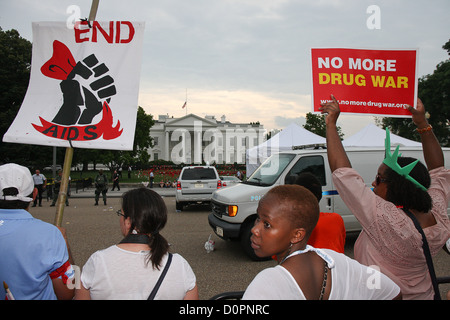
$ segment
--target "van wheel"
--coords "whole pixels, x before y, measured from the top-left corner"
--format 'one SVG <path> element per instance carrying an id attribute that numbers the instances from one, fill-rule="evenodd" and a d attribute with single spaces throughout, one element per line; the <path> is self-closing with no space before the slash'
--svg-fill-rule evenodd
<path id="1" fill-rule="evenodd" d="M 183 204 L 180 202 L 176 202 L 176 210 L 178 211 L 182 211 L 183 209 Z"/>
<path id="2" fill-rule="evenodd" d="M 255 254 L 253 249 L 251 246 L 250 238 L 252 234 L 251 231 L 254 225 L 254 220 L 256 219 L 250 219 L 252 220 L 246 222 L 241 228 L 241 230 L 240 243 L 245 253 L 254 261 L 264 261 L 272 259 L 270 258 L 272 257 L 267 257 L 263 258 L 259 257 Z"/>

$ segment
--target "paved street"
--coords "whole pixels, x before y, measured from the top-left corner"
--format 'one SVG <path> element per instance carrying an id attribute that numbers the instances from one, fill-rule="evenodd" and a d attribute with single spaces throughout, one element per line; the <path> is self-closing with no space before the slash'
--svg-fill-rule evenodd
<path id="1" fill-rule="evenodd" d="M 221 292 L 244 290 L 257 273 L 263 269 L 275 265 L 275 261 L 256 262 L 250 261 L 240 248 L 239 243 L 223 241 L 214 234 L 208 223 L 207 217 L 209 213 L 208 207 L 199 205 L 191 207 L 182 212 L 175 212 L 175 189 L 166 189 L 154 188 L 164 197 L 169 213 L 168 223 L 162 233 L 171 244 L 171 251 L 181 254 L 190 264 L 196 275 L 199 289 L 200 299 L 207 299 Z M 72 196 L 69 200 L 71 206 L 65 207 L 62 226 L 66 228 L 72 252 L 76 265 L 82 267 L 92 253 L 97 250 L 105 248 L 121 240 L 121 236 L 118 223 L 119 219 L 115 212 L 120 208 L 120 195 L 128 188 L 121 188 L 121 191 L 108 191 L 109 198 L 105 207 L 101 200 L 98 206 L 94 206 L 94 190 L 90 189 L 76 193 L 72 190 Z M 49 207 L 51 201 L 43 201 L 43 207 L 30 208 L 31 214 L 35 217 L 53 223 L 56 211 L 55 207 Z M 436 272 L 438 276 L 450 275 L 450 256 L 442 251 L 435 259 Z M 215 251 L 210 253 L 205 252 L 204 245 L 211 233 L 215 244 Z M 346 253 L 349 257 L 353 256 L 354 237 L 347 238 Z M 440 285 L 442 294 L 450 289 L 450 285 Z"/>

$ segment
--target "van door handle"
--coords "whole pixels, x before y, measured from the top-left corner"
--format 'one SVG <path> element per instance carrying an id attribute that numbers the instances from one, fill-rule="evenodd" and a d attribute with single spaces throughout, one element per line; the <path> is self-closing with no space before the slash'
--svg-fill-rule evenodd
<path id="1" fill-rule="evenodd" d="M 327 198 L 327 207 L 326 205 L 327 209 L 331 210 L 331 198 Z"/>

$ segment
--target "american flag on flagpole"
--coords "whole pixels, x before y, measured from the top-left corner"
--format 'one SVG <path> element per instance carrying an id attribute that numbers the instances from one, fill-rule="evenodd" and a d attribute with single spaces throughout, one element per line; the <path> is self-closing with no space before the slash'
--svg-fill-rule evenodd
<path id="1" fill-rule="evenodd" d="M 184 109 L 186 106 L 187 101 L 186 100 L 182 107 Z"/>

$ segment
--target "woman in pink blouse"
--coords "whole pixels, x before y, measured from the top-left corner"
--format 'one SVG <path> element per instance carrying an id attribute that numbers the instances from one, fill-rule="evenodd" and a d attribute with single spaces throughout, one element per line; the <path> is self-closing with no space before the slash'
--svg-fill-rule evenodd
<path id="1" fill-rule="evenodd" d="M 409 107 L 413 120 L 421 136 L 425 161 L 428 169 L 419 161 L 407 176 L 401 175 L 384 163 L 379 166 L 373 185 L 373 191 L 367 187 L 359 174 L 351 168 L 351 164 L 343 147 L 336 129 L 336 123 L 340 113 L 339 105 L 335 97 L 331 95 L 332 101 L 321 105 L 321 111 L 328 114 L 326 118 L 328 159 L 336 188 L 343 200 L 361 224 L 363 229 L 355 245 L 355 259 L 366 265 L 378 265 L 381 271 L 399 285 L 404 299 L 433 299 L 434 293 L 422 245 L 422 238 L 411 220 L 401 208 L 408 209 L 416 217 L 426 236 L 433 257 L 450 237 L 450 224 L 447 214 L 447 205 L 450 194 L 450 171 L 444 167 L 444 159 L 442 150 L 425 116 L 425 107 L 418 98 L 417 108 Z M 417 159 L 398 157 L 398 163 L 402 168 Z"/>

